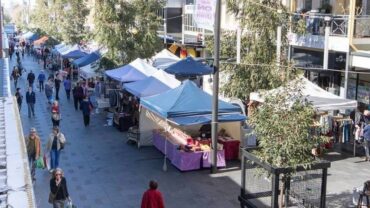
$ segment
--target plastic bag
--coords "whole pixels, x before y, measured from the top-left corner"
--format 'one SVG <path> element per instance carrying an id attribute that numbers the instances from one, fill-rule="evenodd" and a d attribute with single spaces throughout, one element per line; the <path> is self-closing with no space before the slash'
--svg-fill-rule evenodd
<path id="1" fill-rule="evenodd" d="M 35 164 L 36 168 L 40 169 L 44 169 L 45 167 L 45 166 L 44 162 L 43 157 L 39 157 L 35 162 Z"/>
<path id="2" fill-rule="evenodd" d="M 74 205 L 73 204 L 72 199 L 68 199 L 66 204 L 65 208 L 78 208 Z"/>

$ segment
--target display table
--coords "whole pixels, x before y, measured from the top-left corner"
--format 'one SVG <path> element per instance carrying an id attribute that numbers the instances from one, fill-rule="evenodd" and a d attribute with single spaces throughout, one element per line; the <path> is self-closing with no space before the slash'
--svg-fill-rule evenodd
<path id="1" fill-rule="evenodd" d="M 153 131 L 153 145 L 167 157 L 175 167 L 182 171 L 197 170 L 202 168 L 206 168 L 210 167 L 211 155 L 211 151 L 205 151 L 187 152 L 177 149 L 178 145 L 172 143 L 168 140 L 160 133 L 156 131 Z M 217 167 L 225 167 L 226 165 L 225 158 L 225 154 L 224 150 L 219 150 L 217 154 Z"/>
<path id="2" fill-rule="evenodd" d="M 227 139 L 219 138 L 218 141 L 219 143 L 223 144 L 224 149 L 225 153 L 225 159 L 228 160 L 234 160 L 239 159 L 239 154 L 240 142 L 239 140 L 231 139 L 225 140 Z"/>

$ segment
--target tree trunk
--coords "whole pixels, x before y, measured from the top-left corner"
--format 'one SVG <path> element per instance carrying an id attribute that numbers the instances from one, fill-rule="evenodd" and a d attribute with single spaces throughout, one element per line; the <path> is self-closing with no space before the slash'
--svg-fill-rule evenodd
<path id="1" fill-rule="evenodd" d="M 279 200 L 279 208 L 283 208 L 285 203 L 284 202 L 284 195 L 286 187 L 284 186 L 286 185 L 285 182 L 286 177 L 283 175 L 282 178 L 282 186 L 280 191 Z"/>

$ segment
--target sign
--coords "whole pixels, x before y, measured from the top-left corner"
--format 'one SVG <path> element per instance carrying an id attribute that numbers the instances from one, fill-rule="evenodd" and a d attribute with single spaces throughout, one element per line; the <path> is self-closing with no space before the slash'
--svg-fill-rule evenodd
<path id="1" fill-rule="evenodd" d="M 197 27 L 213 31 L 214 29 L 215 11 L 215 7 L 216 3 L 215 0 L 196 0 L 195 3 L 193 18 L 195 22 Z"/>

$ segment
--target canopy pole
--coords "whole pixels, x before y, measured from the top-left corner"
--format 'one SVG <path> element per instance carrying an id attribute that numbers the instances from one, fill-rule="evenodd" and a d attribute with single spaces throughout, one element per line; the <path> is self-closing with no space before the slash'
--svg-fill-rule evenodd
<path id="1" fill-rule="evenodd" d="M 214 61 L 213 65 L 214 65 L 213 87 L 213 91 L 212 120 L 212 148 L 211 173 L 216 173 L 217 171 L 217 150 L 218 128 L 218 102 L 219 80 L 219 66 L 220 38 L 220 30 L 221 8 L 221 0 L 217 0 L 216 3 L 215 21 L 214 38 Z"/>

